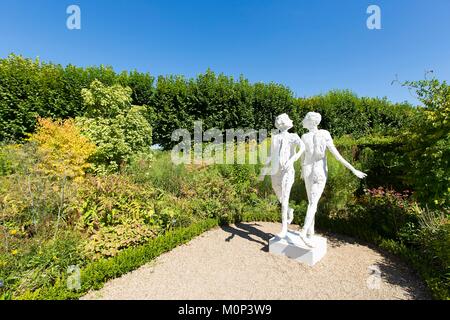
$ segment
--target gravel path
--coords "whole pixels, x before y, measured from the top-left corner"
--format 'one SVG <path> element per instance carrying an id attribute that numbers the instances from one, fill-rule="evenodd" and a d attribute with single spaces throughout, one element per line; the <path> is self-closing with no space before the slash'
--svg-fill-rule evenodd
<path id="1" fill-rule="evenodd" d="M 243 223 L 214 229 L 171 251 L 162 255 L 150 263 L 119 278 L 109 281 L 101 290 L 89 293 L 81 299 L 430 299 L 426 289 L 416 275 L 395 258 L 382 253 L 375 249 L 345 237 L 328 234 L 328 251 L 325 257 L 312 268 L 285 257 L 268 253 L 268 239 L 280 229 L 279 223 Z M 370 289 L 367 284 L 371 271 L 371 265 L 381 270 L 381 280 L 377 289 Z M 297 230 L 297 225 L 290 228 Z"/>

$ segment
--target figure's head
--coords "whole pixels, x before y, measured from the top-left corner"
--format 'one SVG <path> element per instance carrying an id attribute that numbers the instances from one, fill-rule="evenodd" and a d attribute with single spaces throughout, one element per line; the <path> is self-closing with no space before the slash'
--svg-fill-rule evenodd
<path id="1" fill-rule="evenodd" d="M 302 123 L 304 128 L 309 129 L 311 129 L 316 127 L 320 124 L 321 120 L 321 116 L 319 113 L 315 112 L 308 112 L 305 117 Z"/>
<path id="2" fill-rule="evenodd" d="M 293 127 L 293 123 L 292 121 L 286 113 L 284 113 L 276 117 L 275 122 L 275 127 L 280 130 L 287 130 Z"/>

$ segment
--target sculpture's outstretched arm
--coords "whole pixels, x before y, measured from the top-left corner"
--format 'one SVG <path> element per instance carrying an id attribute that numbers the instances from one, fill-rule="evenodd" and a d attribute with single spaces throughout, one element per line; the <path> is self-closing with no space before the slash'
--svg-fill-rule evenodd
<path id="1" fill-rule="evenodd" d="M 335 146 L 332 139 L 330 134 L 327 131 L 326 138 L 327 148 L 328 148 L 335 158 L 347 168 L 352 171 L 352 173 L 361 179 L 366 177 L 368 175 L 358 170 L 352 166 L 349 162 L 344 159 Z"/>

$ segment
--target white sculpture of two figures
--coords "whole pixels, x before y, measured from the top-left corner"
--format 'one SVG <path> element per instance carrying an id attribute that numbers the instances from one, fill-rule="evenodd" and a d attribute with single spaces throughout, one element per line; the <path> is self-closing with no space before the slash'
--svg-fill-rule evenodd
<path id="1" fill-rule="evenodd" d="M 307 192 L 308 206 L 303 229 L 297 234 L 307 246 L 313 248 L 314 222 L 318 203 L 326 183 L 328 170 L 327 166 L 326 153 L 327 148 L 334 155 L 336 159 L 349 169 L 359 178 L 365 178 L 366 174 L 356 169 L 342 157 L 334 145 L 330 134 L 327 130 L 317 129 L 321 119 L 321 114 L 314 112 L 308 112 L 301 124 L 310 131 L 300 138 L 297 134 L 287 132 L 293 127 L 292 121 L 287 114 L 279 115 L 275 121 L 275 126 L 280 132 L 272 136 L 270 156 L 267 160 L 261 174 L 260 179 L 265 175 L 270 174 L 273 188 L 281 205 L 282 221 L 282 230 L 277 236 L 282 239 L 288 237 L 288 226 L 293 220 L 293 209 L 289 207 L 289 198 L 295 175 L 294 163 L 302 156 L 302 174 Z"/>

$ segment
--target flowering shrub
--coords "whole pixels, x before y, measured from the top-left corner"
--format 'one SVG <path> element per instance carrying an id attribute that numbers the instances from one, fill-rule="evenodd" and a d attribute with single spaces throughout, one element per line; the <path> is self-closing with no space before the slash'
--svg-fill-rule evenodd
<path id="1" fill-rule="evenodd" d="M 391 238 L 396 239 L 400 230 L 408 223 L 417 223 L 418 219 L 418 215 L 411 199 L 411 192 L 407 190 L 400 192 L 379 187 L 380 188 L 366 189 L 364 195 L 358 200 L 358 204 L 364 208 L 364 214 L 370 223 L 370 228 L 385 238 Z"/>

